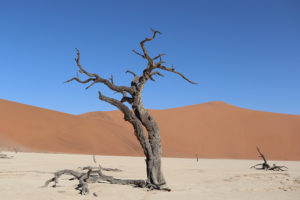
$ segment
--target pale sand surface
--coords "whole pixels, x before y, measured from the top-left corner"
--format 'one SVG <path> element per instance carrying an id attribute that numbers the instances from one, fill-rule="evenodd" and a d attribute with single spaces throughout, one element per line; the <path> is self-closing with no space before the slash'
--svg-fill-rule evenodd
<path id="1" fill-rule="evenodd" d="M 289 167 L 289 171 L 285 172 L 273 172 L 253 170 L 249 169 L 250 166 L 262 162 L 257 160 L 204 159 L 199 159 L 199 163 L 194 159 L 168 158 L 163 158 L 163 169 L 168 185 L 172 190 L 171 192 L 153 191 L 147 191 L 146 189 L 134 188 L 130 186 L 114 185 L 103 183 L 89 184 L 90 194 L 86 196 L 82 196 L 74 188 L 78 181 L 68 181 L 69 176 L 63 176 L 57 187 L 53 188 L 50 186 L 46 188 L 41 187 L 47 179 L 52 178 L 53 172 L 63 169 L 76 169 L 84 166 L 95 165 L 91 155 L 36 153 L 19 153 L 3 152 L 11 156 L 15 156 L 11 159 L 0 159 L 0 199 L 7 200 L 15 199 L 22 200 L 44 200 L 53 199 L 58 200 L 62 199 L 66 200 L 71 199 L 104 199 L 111 200 L 118 199 L 131 200 L 140 199 L 155 200 L 165 199 L 180 200 L 199 199 L 203 200 L 226 199 L 249 199 L 295 200 L 300 199 L 300 161 L 268 161 L 272 164 L 285 165 Z M 104 172 L 108 175 L 112 175 L 119 178 L 146 179 L 144 157 L 96 156 L 96 160 L 104 167 L 118 168 L 124 170 L 121 172 Z M 97 193 L 98 197 L 92 195 L 93 191 Z"/>

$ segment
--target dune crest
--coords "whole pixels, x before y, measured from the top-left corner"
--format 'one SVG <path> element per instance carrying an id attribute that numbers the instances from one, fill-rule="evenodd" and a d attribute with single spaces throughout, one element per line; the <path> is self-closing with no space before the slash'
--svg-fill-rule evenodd
<path id="1" fill-rule="evenodd" d="M 164 156 L 173 157 L 196 157 L 196 153 L 201 158 L 224 158 L 247 159 L 258 159 L 255 146 L 259 146 L 267 158 L 273 160 L 300 160 L 300 116 L 257 111 L 240 108 L 220 101 L 206 103 L 164 110 L 149 110 L 159 124 L 162 139 Z M 0 99 L 0 141 L 0 146 L 4 147 L 13 145 L 25 147 L 33 151 L 40 151 L 78 153 L 109 155 L 122 155 L 139 156 L 144 155 L 133 133 L 131 125 L 125 122 L 122 115 L 119 111 L 112 111 L 106 112 L 100 111 L 87 113 L 80 115 L 73 115 L 22 104 Z"/>

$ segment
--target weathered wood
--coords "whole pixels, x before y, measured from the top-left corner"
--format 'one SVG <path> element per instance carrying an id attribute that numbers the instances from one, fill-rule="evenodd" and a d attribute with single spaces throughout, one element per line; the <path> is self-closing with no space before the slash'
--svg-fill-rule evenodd
<path id="1" fill-rule="evenodd" d="M 253 168 L 257 170 L 264 170 L 279 171 L 285 171 L 289 169 L 285 166 L 278 166 L 275 164 L 274 163 L 272 167 L 270 167 L 270 166 L 267 162 L 267 160 L 264 155 L 263 155 L 258 147 L 257 146 L 257 150 L 259 154 L 259 158 L 260 156 L 263 160 L 265 162 L 261 164 L 257 164 L 249 168 Z M 257 166 L 262 166 L 260 167 Z"/>
<path id="2" fill-rule="evenodd" d="M 114 84 L 113 77 L 109 79 L 105 79 L 97 74 L 92 74 L 85 70 L 80 63 L 80 53 L 78 49 L 76 49 L 77 53 L 77 57 L 75 60 L 81 74 L 85 74 L 88 78 L 86 80 L 82 80 L 78 77 L 74 77 L 65 82 L 69 82 L 74 80 L 80 83 L 91 83 L 86 89 L 92 86 L 96 83 L 102 83 L 112 90 L 123 95 L 121 100 L 105 96 L 99 90 L 99 99 L 117 107 L 124 115 L 124 119 L 132 125 L 134 130 L 134 133 L 142 148 L 146 157 L 146 163 L 147 177 L 146 186 L 150 189 L 158 189 L 169 190 L 166 185 L 166 182 L 162 172 L 161 164 L 162 148 L 159 127 L 154 119 L 144 107 L 142 101 L 142 94 L 144 86 L 149 79 L 154 81 L 153 75 L 164 76 L 158 70 L 167 71 L 178 75 L 190 83 L 197 84 L 187 78 L 181 73 L 175 70 L 174 67 L 167 67 L 162 64 L 167 63 L 161 59 L 166 54 L 158 54 L 158 56 L 152 58 L 148 53 L 145 44 L 156 38 L 156 34 L 162 34 L 159 31 L 151 29 L 153 33 L 152 37 L 146 38 L 139 43 L 143 53 L 133 50 L 133 52 L 147 61 L 147 65 L 140 76 L 129 70 L 126 71 L 134 76 L 129 87 L 127 86 L 118 86 Z M 131 181 L 118 180 L 114 179 L 106 179 L 114 183 L 130 183 Z M 126 105 L 124 104 L 125 102 L 131 105 L 131 109 Z M 144 131 L 144 127 L 147 132 L 148 138 Z M 159 62 L 155 62 L 158 58 Z"/>
<path id="3" fill-rule="evenodd" d="M 78 179 L 79 183 L 75 189 L 79 190 L 80 194 L 84 195 L 89 194 L 88 183 L 105 182 L 107 182 L 113 184 L 132 185 L 136 187 L 147 187 L 147 184 L 145 180 L 120 179 L 115 178 L 112 176 L 103 175 L 102 170 L 103 169 L 107 171 L 122 171 L 118 169 L 117 170 L 109 168 L 105 168 L 99 167 L 101 168 L 89 167 L 83 167 L 82 169 L 88 171 L 86 172 L 79 172 L 72 170 L 67 169 L 65 170 L 61 170 L 54 173 L 54 177 L 46 181 L 43 187 L 47 187 L 51 182 L 54 182 L 54 186 L 53 184 L 52 187 L 56 187 L 59 181 L 59 178 L 63 175 L 69 175 L 73 176 L 73 179 Z"/>

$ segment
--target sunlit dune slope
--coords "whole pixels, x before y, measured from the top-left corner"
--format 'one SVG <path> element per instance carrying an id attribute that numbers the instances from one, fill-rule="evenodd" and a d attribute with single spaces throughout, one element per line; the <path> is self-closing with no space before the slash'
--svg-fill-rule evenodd
<path id="1" fill-rule="evenodd" d="M 115 155 L 139 155 L 139 147 L 134 138 L 129 136 L 128 131 L 113 121 L 106 118 L 106 113 L 97 113 L 97 116 L 103 116 L 99 119 L 92 119 L 44 109 L 8 101 L 4 100 L 0 100 L 0 139 L 3 137 L 10 141 L 10 143 L 14 142 L 16 146 L 21 146 L 33 151 L 69 152 L 76 153 L 104 154 Z"/>
<path id="2" fill-rule="evenodd" d="M 282 160 L 300 160 L 300 116 L 256 111 L 240 108 L 221 102 L 211 102 L 207 103 L 164 110 L 150 110 L 159 125 L 162 139 L 164 156 L 181 157 L 194 157 L 198 156 L 204 158 L 224 158 L 253 159 L 257 158 L 256 145 L 260 148 L 267 158 Z M 111 155 L 142 155 L 142 151 L 134 136 L 131 125 L 125 122 L 119 111 L 99 112 L 87 113 L 77 116 L 3 100 L 0 100 L 0 136 L 0 146 L 17 146 L 34 151 L 66 152 Z"/>

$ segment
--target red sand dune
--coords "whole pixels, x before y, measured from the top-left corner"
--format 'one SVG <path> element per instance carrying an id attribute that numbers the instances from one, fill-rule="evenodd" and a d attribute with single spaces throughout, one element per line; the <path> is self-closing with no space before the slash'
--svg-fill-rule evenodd
<path id="1" fill-rule="evenodd" d="M 196 157 L 196 153 L 201 158 L 225 158 L 248 159 L 258 159 L 256 149 L 258 145 L 268 159 L 285 160 L 300 160 L 300 116 L 296 115 L 280 114 L 250 110 L 237 107 L 221 102 L 211 102 L 196 105 L 164 110 L 150 110 L 160 127 L 164 156 L 173 157 Z M 16 147 L 30 151 L 82 153 L 109 155 L 142 155 L 142 151 L 133 134 L 131 125 L 126 123 L 119 111 L 85 113 L 77 116 L 22 104 L 0 99 L 0 147 Z"/>

